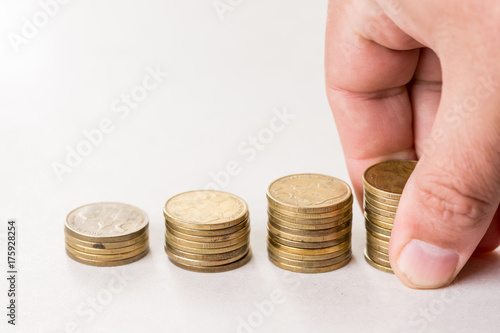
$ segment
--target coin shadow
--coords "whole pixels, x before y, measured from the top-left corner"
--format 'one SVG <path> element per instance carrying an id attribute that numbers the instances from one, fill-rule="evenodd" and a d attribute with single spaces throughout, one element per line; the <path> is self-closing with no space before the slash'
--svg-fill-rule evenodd
<path id="1" fill-rule="evenodd" d="M 500 273 L 500 251 L 496 251 L 489 253 L 471 257 L 457 277 L 455 284 L 469 283 L 473 282 L 496 281 Z"/>

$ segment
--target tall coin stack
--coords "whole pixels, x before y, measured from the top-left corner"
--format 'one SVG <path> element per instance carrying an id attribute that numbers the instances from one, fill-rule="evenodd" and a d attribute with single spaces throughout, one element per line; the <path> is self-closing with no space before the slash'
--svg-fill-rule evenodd
<path id="1" fill-rule="evenodd" d="M 148 237 L 148 218 L 145 212 L 140 209 L 130 205 L 121 203 L 94 203 L 77 208 L 68 214 L 65 225 L 65 234 L 66 252 L 69 257 L 81 263 L 94 266 L 114 266 L 128 264 L 143 258 L 148 252 L 149 248 Z"/>
<path id="2" fill-rule="evenodd" d="M 316 174 L 295 174 L 278 179 L 270 184 L 267 190 L 268 210 L 268 255 L 271 262 L 281 268 L 295 272 L 308 273 L 316 273 L 332 271 L 345 265 L 351 260 L 351 230 L 353 197 L 349 185 L 343 181 L 333 177 Z"/>
<path id="3" fill-rule="evenodd" d="M 401 195 L 408 179 L 414 169 L 417 162 L 410 160 L 391 160 L 376 164 L 367 169 L 363 175 L 364 193 L 364 209 L 367 244 L 365 250 L 365 259 L 372 266 L 379 270 L 386 272 L 393 273 L 389 262 L 388 247 L 394 219 Z"/>
<path id="4" fill-rule="evenodd" d="M 171 262 L 177 266 L 187 270 L 199 272 L 221 272 L 231 270 L 243 266 L 251 259 L 251 251 L 249 243 L 250 237 L 250 224 L 248 207 L 245 201 L 235 195 L 225 192 L 209 190 L 199 190 L 179 194 L 168 200 L 164 207 L 164 213 L 166 229 L 165 236 L 165 250 Z"/>

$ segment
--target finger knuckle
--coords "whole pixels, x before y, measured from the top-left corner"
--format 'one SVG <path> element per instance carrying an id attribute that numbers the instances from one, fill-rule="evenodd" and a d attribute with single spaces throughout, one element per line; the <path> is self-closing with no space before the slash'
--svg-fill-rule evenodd
<path id="1" fill-rule="evenodd" d="M 455 231 L 466 231 L 474 228 L 483 222 L 485 218 L 491 214 L 494 207 L 486 198 L 469 184 L 461 183 L 454 176 L 446 175 L 428 175 L 420 182 L 417 185 L 420 195 L 418 197 L 427 214 L 426 218 L 431 220 L 434 224 L 446 229 L 451 229 Z"/>

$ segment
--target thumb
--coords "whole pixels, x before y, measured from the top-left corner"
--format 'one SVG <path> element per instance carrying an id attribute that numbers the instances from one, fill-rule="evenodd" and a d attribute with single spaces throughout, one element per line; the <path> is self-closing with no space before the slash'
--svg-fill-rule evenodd
<path id="1" fill-rule="evenodd" d="M 400 201 L 392 231 L 389 249 L 391 267 L 400 280 L 407 285 L 414 288 L 438 288 L 451 283 L 470 257 L 485 234 L 493 218 L 500 200 L 500 104 L 498 83 L 485 75 L 472 80 L 467 80 L 464 87 L 443 86 L 442 101 L 427 146 L 407 184 Z"/>

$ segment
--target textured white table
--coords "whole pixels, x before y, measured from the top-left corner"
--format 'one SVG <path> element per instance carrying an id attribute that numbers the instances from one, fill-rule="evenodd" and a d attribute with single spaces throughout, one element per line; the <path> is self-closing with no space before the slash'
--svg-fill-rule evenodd
<path id="1" fill-rule="evenodd" d="M 54 17 L 44 16 L 37 1 L 0 3 L 0 150 L 1 158 L 0 225 L 0 278 L 1 332 L 234 332 L 429 332 L 458 331 L 495 332 L 500 326 L 500 259 L 498 252 L 473 260 L 450 288 L 431 291 L 417 291 L 406 288 L 392 275 L 376 271 L 363 261 L 364 230 L 361 212 L 355 207 L 352 263 L 335 272 L 313 275 L 292 274 L 274 266 L 266 258 L 266 186 L 275 178 L 297 172 L 317 172 L 348 179 L 338 138 L 324 92 L 323 53 L 326 1 L 166 1 L 72 1 L 51 10 Z M 214 181 L 215 174 L 220 187 L 247 200 L 251 211 L 253 260 L 236 271 L 211 275 L 183 271 L 170 263 L 163 250 L 164 223 L 161 209 L 168 197 L 183 191 L 201 188 Z M 67 212 L 80 205 L 100 201 L 126 202 L 143 208 L 150 216 L 150 254 L 139 262 L 118 268 L 93 268 L 71 261 L 64 253 L 63 223 Z M 19 230 L 18 325 L 14 328 L 6 324 L 5 233 L 7 219 L 16 217 Z M 78 150 L 87 156 L 73 157 L 66 161 L 68 150 Z M 293 116 L 284 120 L 274 118 L 285 111 Z M 89 144 L 83 132 L 93 133 L 94 143 Z M 222 21 L 213 5 L 219 5 Z M 106 132 L 100 137 L 93 129 Z M 168 78 L 157 72 L 169 72 Z"/>

